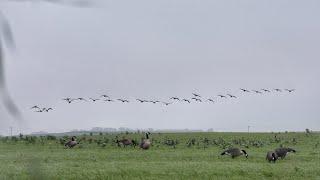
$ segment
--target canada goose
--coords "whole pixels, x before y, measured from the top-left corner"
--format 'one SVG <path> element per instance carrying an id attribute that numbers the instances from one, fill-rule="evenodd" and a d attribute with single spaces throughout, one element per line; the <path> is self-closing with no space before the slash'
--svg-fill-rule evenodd
<path id="1" fill-rule="evenodd" d="M 130 139 L 122 138 L 124 139 L 119 140 L 117 139 L 118 146 L 120 147 L 122 143 L 123 147 L 125 147 L 133 145 L 133 141 Z"/>
<path id="2" fill-rule="evenodd" d="M 191 93 L 196 97 L 202 98 L 201 97 L 201 95 L 195 93 Z"/>
<path id="3" fill-rule="evenodd" d="M 36 106 L 34 106 L 29 109 L 40 109 L 40 107 Z"/>
<path id="4" fill-rule="evenodd" d="M 190 100 L 186 99 L 182 99 L 182 101 L 190 103 Z"/>
<path id="5" fill-rule="evenodd" d="M 123 103 L 128 103 L 129 101 L 125 99 L 117 99 L 117 100 L 122 102 Z"/>
<path id="6" fill-rule="evenodd" d="M 94 102 L 99 101 L 97 100 L 101 100 L 97 98 L 98 99 L 92 98 L 88 98 Z"/>
<path id="7" fill-rule="evenodd" d="M 251 90 L 254 92 L 258 94 L 262 94 L 263 93 L 257 90 Z"/>
<path id="8" fill-rule="evenodd" d="M 77 98 L 77 100 L 84 101 L 88 101 L 84 98 Z"/>
<path id="9" fill-rule="evenodd" d="M 167 106 L 173 103 L 163 102 L 162 103 Z"/>
<path id="10" fill-rule="evenodd" d="M 53 108 L 43 108 L 43 111 L 50 112 L 48 111 L 53 110 Z"/>
<path id="11" fill-rule="evenodd" d="M 235 96 L 230 94 L 226 94 L 231 98 L 238 98 Z"/>
<path id="12" fill-rule="evenodd" d="M 202 100 L 194 97 L 192 98 L 190 98 L 198 102 L 202 102 Z"/>
<path id="13" fill-rule="evenodd" d="M 71 102 L 75 100 L 76 99 L 69 98 L 65 98 L 61 100 L 67 101 L 70 105 Z"/>
<path id="14" fill-rule="evenodd" d="M 149 149 L 151 145 L 151 140 L 150 142 L 149 135 L 152 133 L 148 132 L 146 134 L 145 132 L 146 138 L 147 139 L 143 139 L 143 137 L 140 144 L 140 148 L 144 149 L 145 150 Z"/>
<path id="15" fill-rule="evenodd" d="M 148 101 L 154 104 L 155 104 L 159 102 L 161 101 Z"/>
<path id="16" fill-rule="evenodd" d="M 206 100 L 213 103 L 216 102 L 212 99 L 208 99 Z"/>
<path id="17" fill-rule="evenodd" d="M 251 92 L 249 90 L 240 88 L 241 91 L 246 92 Z"/>
<path id="18" fill-rule="evenodd" d="M 138 101 L 141 103 L 147 102 L 145 101 L 147 100 L 136 99 Z"/>
<path id="19" fill-rule="evenodd" d="M 111 98 L 107 95 L 102 95 L 99 97 L 109 98 Z"/>
<path id="20" fill-rule="evenodd" d="M 284 159 L 288 153 L 293 152 L 293 153 L 297 152 L 293 149 L 291 148 L 287 148 L 281 147 L 283 148 L 279 148 L 275 149 L 275 151 L 278 157 L 281 157 L 279 158 Z"/>
<path id="21" fill-rule="evenodd" d="M 269 151 L 267 154 L 266 159 L 270 162 L 274 162 L 275 163 L 278 158 L 278 155 L 273 151 Z"/>
<path id="22" fill-rule="evenodd" d="M 278 92 L 282 92 L 282 90 L 277 88 L 275 89 L 274 90 Z"/>
<path id="23" fill-rule="evenodd" d="M 245 150 L 241 150 L 238 148 L 231 148 L 227 150 L 226 150 L 220 154 L 223 155 L 229 155 L 233 158 L 237 157 L 241 155 L 245 155 L 246 158 L 248 158 L 248 155 L 246 151 Z"/>
<path id="24" fill-rule="evenodd" d="M 284 89 L 290 93 L 296 90 L 294 89 Z"/>
<path id="25" fill-rule="evenodd" d="M 270 92 L 270 90 L 266 89 L 260 89 L 265 92 Z"/>
<path id="26" fill-rule="evenodd" d="M 65 147 L 70 148 L 72 148 L 78 144 L 75 138 L 77 137 L 73 136 L 70 141 L 68 141 L 65 145 Z"/>
<path id="27" fill-rule="evenodd" d="M 221 98 L 228 98 L 226 96 L 222 95 L 217 95 Z"/>
<path id="28" fill-rule="evenodd" d="M 181 100 L 177 97 L 172 97 L 169 99 L 176 100 L 180 101 Z"/>
<path id="29" fill-rule="evenodd" d="M 111 99 L 106 99 L 103 101 L 112 102 L 114 101 Z"/>

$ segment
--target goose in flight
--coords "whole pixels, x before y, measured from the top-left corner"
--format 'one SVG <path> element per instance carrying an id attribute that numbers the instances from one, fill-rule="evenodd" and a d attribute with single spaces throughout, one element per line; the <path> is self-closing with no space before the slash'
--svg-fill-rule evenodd
<path id="1" fill-rule="evenodd" d="M 97 99 L 93 98 L 88 98 L 94 102 L 98 101 L 99 100 L 101 99 L 95 98 Z"/>
<path id="2" fill-rule="evenodd" d="M 135 99 L 139 102 L 141 103 L 148 102 L 145 100 L 139 99 Z"/>
<path id="3" fill-rule="evenodd" d="M 209 99 L 206 100 L 213 103 L 216 102 L 214 100 L 209 98 Z"/>
<path id="4" fill-rule="evenodd" d="M 38 107 L 37 105 L 30 108 L 31 109 L 40 109 L 40 107 Z"/>
<path id="5" fill-rule="evenodd" d="M 277 89 L 273 89 L 278 92 L 282 92 L 282 90 L 278 88 L 275 88 Z"/>
<path id="6" fill-rule="evenodd" d="M 162 103 L 167 106 L 173 103 L 163 102 Z"/>
<path id="7" fill-rule="evenodd" d="M 99 97 L 109 98 L 111 98 L 107 95 L 102 95 Z"/>
<path id="8" fill-rule="evenodd" d="M 186 102 L 191 103 L 190 100 L 186 99 L 182 99 L 182 101 Z"/>
<path id="9" fill-rule="evenodd" d="M 176 100 L 180 101 L 181 100 L 177 97 L 172 97 L 169 99 Z"/>
<path id="10" fill-rule="evenodd" d="M 61 99 L 63 100 L 69 103 L 69 104 L 76 99 L 68 98 L 63 98 L 65 99 Z"/>
<path id="11" fill-rule="evenodd" d="M 254 92 L 258 94 L 262 94 L 263 93 L 257 90 L 251 90 Z"/>
<path id="12" fill-rule="evenodd" d="M 260 89 L 265 92 L 270 92 L 270 90 L 266 89 Z"/>
<path id="13" fill-rule="evenodd" d="M 129 101 L 125 99 L 117 99 L 117 100 L 122 102 L 123 103 L 128 103 Z"/>
<path id="14" fill-rule="evenodd" d="M 201 98 L 201 95 L 195 93 L 191 93 L 196 97 Z"/>
<path id="15" fill-rule="evenodd" d="M 228 98 L 226 96 L 222 95 L 217 95 L 221 98 Z"/>
<path id="16" fill-rule="evenodd" d="M 241 91 L 246 92 L 250 92 L 250 91 L 246 89 L 240 88 Z"/>
<path id="17" fill-rule="evenodd" d="M 194 98 L 190 98 L 196 101 L 197 102 L 202 102 L 202 100 L 198 98 L 192 97 Z"/>
<path id="18" fill-rule="evenodd" d="M 231 98 L 238 98 L 235 96 L 230 94 L 226 94 Z"/>
<path id="19" fill-rule="evenodd" d="M 284 89 L 290 93 L 296 90 L 294 89 Z"/>

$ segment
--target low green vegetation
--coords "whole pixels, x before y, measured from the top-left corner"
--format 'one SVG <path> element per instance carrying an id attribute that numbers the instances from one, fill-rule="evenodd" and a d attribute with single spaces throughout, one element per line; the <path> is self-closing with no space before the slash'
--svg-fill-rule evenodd
<path id="1" fill-rule="evenodd" d="M 320 133 L 290 133 L 174 133 L 151 133 L 152 147 L 148 150 L 142 150 L 137 146 L 119 147 L 116 139 L 130 138 L 139 143 L 144 133 L 126 133 L 118 134 L 94 133 L 77 136 L 78 145 L 71 149 L 64 147 L 64 143 L 69 140 L 71 136 L 30 136 L 4 137 L 0 138 L 0 179 L 291 179 L 320 179 Z M 298 153 L 288 155 L 285 159 L 270 164 L 265 158 L 267 152 L 281 146 L 294 148 Z M 234 159 L 227 156 L 220 156 L 221 151 L 230 147 L 238 147 L 247 151 L 249 155 L 247 160 L 243 155 Z"/>

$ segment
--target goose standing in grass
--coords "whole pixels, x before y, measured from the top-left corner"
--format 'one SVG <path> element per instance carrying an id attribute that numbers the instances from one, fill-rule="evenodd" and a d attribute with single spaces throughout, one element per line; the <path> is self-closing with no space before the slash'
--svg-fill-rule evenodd
<path id="1" fill-rule="evenodd" d="M 144 149 L 145 150 L 149 149 L 151 145 L 151 140 L 150 142 L 149 135 L 152 133 L 148 132 L 146 134 L 145 132 L 146 138 L 147 139 L 143 139 L 143 137 L 140 144 L 140 148 Z"/>
<path id="2" fill-rule="evenodd" d="M 275 153 L 278 154 L 276 155 L 282 159 L 284 159 L 288 153 L 293 152 L 294 153 L 297 151 L 291 148 L 288 148 L 282 147 L 280 148 L 275 149 Z"/>
<path id="3" fill-rule="evenodd" d="M 238 148 L 228 148 L 230 149 L 226 150 L 220 154 L 223 155 L 229 155 L 233 158 L 237 157 L 241 155 L 245 155 L 246 158 L 248 158 L 248 155 L 246 151 L 245 150 L 241 150 Z"/>
<path id="4" fill-rule="evenodd" d="M 116 139 L 118 140 L 116 141 L 119 147 L 120 147 L 122 143 L 123 147 L 132 146 L 133 144 L 133 140 L 125 138 L 124 138 L 120 140 Z"/>
<path id="5" fill-rule="evenodd" d="M 270 162 L 274 162 L 275 163 L 278 158 L 278 154 L 277 156 L 276 152 L 272 151 L 269 151 L 267 154 L 266 159 Z"/>
<path id="6" fill-rule="evenodd" d="M 75 138 L 77 137 L 73 136 L 70 141 L 68 141 L 65 145 L 65 147 L 69 148 L 73 148 L 74 147 L 78 144 Z"/>

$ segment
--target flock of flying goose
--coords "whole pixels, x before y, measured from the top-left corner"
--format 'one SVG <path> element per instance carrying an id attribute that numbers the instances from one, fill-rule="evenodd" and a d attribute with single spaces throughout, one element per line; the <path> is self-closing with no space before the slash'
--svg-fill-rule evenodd
<path id="1" fill-rule="evenodd" d="M 293 149 L 285 147 L 280 147 L 272 151 L 268 151 L 266 157 L 267 162 L 271 162 L 275 163 L 279 158 L 284 159 L 288 153 L 294 153 L 297 151 Z M 249 155 L 246 150 L 241 149 L 234 147 L 233 147 L 223 151 L 220 155 L 222 156 L 227 155 L 231 157 L 231 158 L 235 158 L 244 155 L 247 159 Z M 147 150 L 151 147 L 152 143 L 149 137 L 152 133 L 148 132 L 144 134 L 146 137 L 141 139 L 141 141 L 139 145 L 140 149 Z M 135 147 L 137 144 L 137 142 L 129 138 L 124 138 L 120 140 L 117 139 L 116 143 L 117 143 L 119 147 L 122 145 L 125 147 L 127 146 L 131 146 Z M 67 142 L 63 145 L 67 148 L 72 148 L 79 144 L 77 141 L 75 136 L 74 136 Z"/>
<path id="2" fill-rule="evenodd" d="M 174 96 L 169 98 L 169 101 L 151 100 L 144 99 L 140 98 L 133 100 L 137 102 L 141 103 L 162 104 L 166 106 L 167 106 L 174 103 L 175 102 L 179 102 L 188 103 L 197 102 L 199 103 L 204 102 L 215 103 L 218 99 L 216 98 L 223 99 L 228 99 L 226 98 L 235 99 L 239 97 L 229 93 L 227 94 L 219 94 L 214 98 L 205 98 L 201 96 L 202 95 L 196 93 L 192 93 L 192 97 L 188 99 L 189 98 L 182 98 Z M 132 102 L 134 101 L 130 100 L 122 98 L 113 99 L 109 96 L 104 94 L 97 98 L 82 98 L 84 97 L 74 98 L 68 97 L 61 99 L 64 101 L 69 104 L 70 104 L 77 101 L 94 102 L 100 101 L 109 102 L 116 102 L 127 103 Z M 285 91 L 291 93 L 295 91 L 295 89 L 278 89 L 280 88 L 273 89 L 269 89 L 251 90 L 240 88 L 240 91 L 244 93 L 250 93 L 259 94 L 275 92 L 281 92 Z M 35 111 L 33 112 L 48 112 L 54 109 L 50 107 L 48 108 L 41 108 L 37 105 L 30 108 Z"/>

